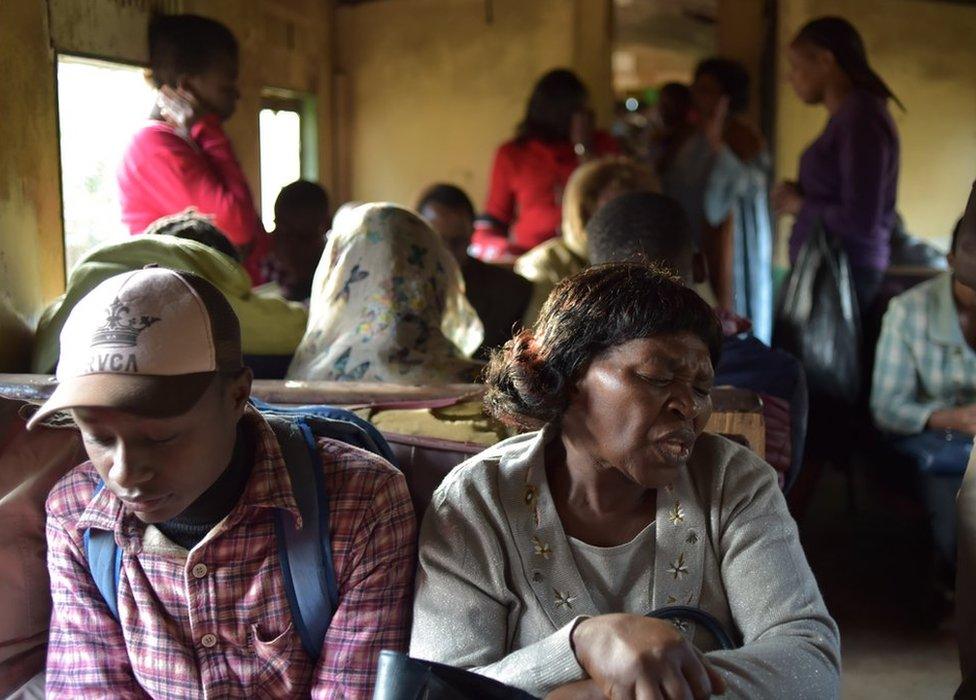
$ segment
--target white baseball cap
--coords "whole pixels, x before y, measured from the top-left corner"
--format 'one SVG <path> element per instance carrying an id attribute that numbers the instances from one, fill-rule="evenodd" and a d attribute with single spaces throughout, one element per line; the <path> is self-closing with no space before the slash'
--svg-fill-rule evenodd
<path id="1" fill-rule="evenodd" d="M 152 266 L 118 275 L 101 282 L 73 307 L 60 333 L 60 356 L 56 373 L 58 387 L 28 422 L 28 429 L 56 411 L 74 408 L 112 408 L 140 415 L 167 417 L 183 414 L 195 405 L 218 373 L 231 373 L 243 369 L 239 321 L 221 292 L 202 277 L 189 273 Z"/>

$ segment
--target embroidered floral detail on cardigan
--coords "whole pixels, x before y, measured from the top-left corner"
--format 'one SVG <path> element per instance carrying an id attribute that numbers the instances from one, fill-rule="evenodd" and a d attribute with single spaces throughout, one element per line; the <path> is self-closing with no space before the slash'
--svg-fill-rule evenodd
<path id="1" fill-rule="evenodd" d="M 571 596 L 567 593 L 554 589 L 555 599 L 555 604 L 557 608 L 562 607 L 569 609 L 573 609 L 573 603 L 576 599 L 576 596 Z"/>
<path id="2" fill-rule="evenodd" d="M 678 525 L 684 521 L 685 517 L 684 511 L 679 501 L 675 501 L 674 505 L 671 508 L 668 513 L 668 517 L 672 525 Z"/>
<path id="3" fill-rule="evenodd" d="M 532 540 L 534 548 L 534 552 L 535 556 L 539 556 L 547 560 L 549 559 L 552 553 L 550 545 L 536 536 L 532 536 Z"/>
<path id="4" fill-rule="evenodd" d="M 673 561 L 667 571 L 675 580 L 679 580 L 686 575 L 690 573 L 685 563 L 684 553 L 680 553 L 677 560 Z"/>

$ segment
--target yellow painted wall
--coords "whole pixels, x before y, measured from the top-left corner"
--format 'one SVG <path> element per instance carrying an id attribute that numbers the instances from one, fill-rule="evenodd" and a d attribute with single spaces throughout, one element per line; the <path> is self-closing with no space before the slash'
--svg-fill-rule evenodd
<path id="1" fill-rule="evenodd" d="M 260 203 L 258 120 L 261 90 L 265 87 L 285 88 L 314 95 L 318 103 L 319 174 L 326 185 L 332 185 L 332 2 L 328 0 L 167 0 L 135 3 L 106 0 L 29 0 L 0 3 L 0 93 L 3 104 L 0 135 L 0 293 L 18 316 L 33 320 L 48 302 L 63 291 L 64 277 L 54 58 L 57 52 L 78 53 L 113 60 L 146 63 L 145 35 L 149 4 L 171 11 L 197 12 L 225 22 L 237 36 L 241 46 L 241 102 L 226 127 L 254 191 L 256 203 Z"/>
<path id="2" fill-rule="evenodd" d="M 9 310 L 29 319 L 37 312 L 43 301 L 59 294 L 64 282 L 61 243 L 61 214 L 53 58 L 50 51 L 46 8 L 42 2 L 1 2 L 0 5 L 0 171 L 0 296 Z M 8 342 L 13 315 L 4 314 L 0 331 L 0 344 Z"/>
<path id="3" fill-rule="evenodd" d="M 576 68 L 586 79 L 604 124 L 611 111 L 610 54 L 610 4 L 601 0 L 494 0 L 491 23 L 486 18 L 486 4 L 480 0 L 386 0 L 337 9 L 337 68 L 342 72 L 345 94 L 337 98 L 347 104 L 349 186 L 346 195 L 356 200 L 388 200 L 412 205 L 422 188 L 435 181 L 451 181 L 463 187 L 479 205 L 484 199 L 492 156 L 496 146 L 512 136 L 534 82 L 547 70 L 560 66 Z"/>
<path id="4" fill-rule="evenodd" d="M 854 23 L 864 37 L 872 64 L 908 108 L 904 114 L 894 105 L 892 111 L 901 135 L 902 154 L 898 204 L 910 232 L 946 246 L 954 223 L 963 211 L 976 168 L 976 6 L 916 0 L 780 0 L 779 50 L 781 82 L 778 95 L 776 168 L 781 177 L 794 178 L 802 149 L 819 133 L 827 119 L 825 109 L 803 106 L 786 82 L 785 49 L 798 27 L 815 16 L 837 13 Z"/>

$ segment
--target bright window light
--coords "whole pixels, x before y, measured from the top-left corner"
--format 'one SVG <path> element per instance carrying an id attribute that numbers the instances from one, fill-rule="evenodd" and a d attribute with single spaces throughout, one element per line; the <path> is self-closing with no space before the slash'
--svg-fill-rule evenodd
<path id="1" fill-rule="evenodd" d="M 274 203 L 282 187 L 301 178 L 301 118 L 299 112 L 288 110 L 261 109 L 260 114 L 260 157 L 262 216 L 265 229 L 269 231 L 274 230 Z"/>
<path id="2" fill-rule="evenodd" d="M 69 272 L 84 254 L 99 244 L 124 237 L 129 234 L 122 222 L 116 176 L 118 166 L 133 135 L 147 120 L 155 98 L 154 91 L 144 78 L 143 69 L 128 65 L 64 56 L 58 56 L 58 98 L 66 267 Z"/>

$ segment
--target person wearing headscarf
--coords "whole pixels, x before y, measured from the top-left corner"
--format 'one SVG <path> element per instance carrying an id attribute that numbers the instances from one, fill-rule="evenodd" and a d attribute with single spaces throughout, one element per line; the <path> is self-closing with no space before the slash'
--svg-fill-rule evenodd
<path id="1" fill-rule="evenodd" d="M 288 380 L 366 381 L 425 386 L 469 382 L 475 380 L 481 365 L 468 357 L 482 343 L 483 326 L 464 294 L 464 283 L 456 261 L 434 231 L 413 212 L 392 204 L 367 204 L 343 212 L 334 222 L 334 227 L 313 281 L 308 327 L 288 370 Z"/>

